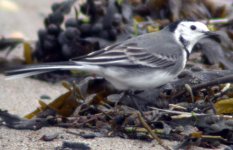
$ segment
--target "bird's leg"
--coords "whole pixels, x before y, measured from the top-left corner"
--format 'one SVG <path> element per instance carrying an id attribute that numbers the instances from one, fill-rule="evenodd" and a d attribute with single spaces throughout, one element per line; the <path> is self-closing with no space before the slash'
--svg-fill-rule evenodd
<path id="1" fill-rule="evenodd" d="M 143 115 L 141 107 L 139 106 L 137 102 L 134 98 L 140 99 L 142 99 L 135 95 L 141 92 L 143 91 L 134 91 L 130 90 L 132 91 L 126 91 L 126 93 L 125 94 L 129 96 L 130 100 L 131 100 L 142 115 L 144 118 L 144 115 Z"/>
<path id="2" fill-rule="evenodd" d="M 120 97 L 118 101 L 116 103 L 115 101 L 115 106 L 121 101 L 122 101 L 125 96 L 128 96 L 130 100 L 131 101 L 132 101 L 135 106 L 139 111 L 142 115 L 142 110 L 140 106 L 134 98 L 140 99 L 142 99 L 135 94 L 137 94 L 141 92 L 144 92 L 142 91 L 135 91 L 131 90 L 129 91 L 124 91 L 122 92 Z"/>

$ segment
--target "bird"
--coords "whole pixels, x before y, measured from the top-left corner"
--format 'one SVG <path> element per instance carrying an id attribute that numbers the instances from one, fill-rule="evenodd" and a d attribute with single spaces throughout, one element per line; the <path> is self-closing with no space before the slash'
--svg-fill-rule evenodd
<path id="1" fill-rule="evenodd" d="M 78 70 L 93 73 L 104 78 L 114 86 L 117 90 L 128 91 L 126 90 L 137 91 L 159 87 L 168 83 L 175 79 L 182 71 L 184 69 L 189 56 L 195 44 L 203 38 L 208 37 L 216 37 L 219 35 L 214 32 L 209 31 L 208 27 L 202 22 L 186 20 L 181 20 L 172 23 L 157 32 L 148 33 L 133 37 L 127 40 L 116 43 L 101 49 L 80 57 L 71 59 L 69 61 L 61 62 L 54 62 L 38 64 L 27 65 L 11 70 L 6 71 L 6 75 L 9 79 L 20 78 L 58 70 Z"/>

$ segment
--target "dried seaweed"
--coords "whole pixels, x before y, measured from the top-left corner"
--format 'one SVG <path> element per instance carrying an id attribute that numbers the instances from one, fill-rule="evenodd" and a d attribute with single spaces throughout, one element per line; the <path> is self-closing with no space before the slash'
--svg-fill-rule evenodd
<path id="1" fill-rule="evenodd" d="M 79 84 L 74 83 L 70 84 L 65 82 L 63 85 L 69 91 L 50 104 L 41 104 L 40 112 L 34 112 L 29 115 L 32 120 L 23 119 L 2 113 L 0 116 L 5 123 L 4 124 L 9 127 L 19 129 L 38 129 L 43 126 L 49 126 L 51 125 L 63 127 L 82 128 L 87 127 L 99 132 L 105 136 L 118 136 L 126 138 L 134 138 L 148 140 L 156 138 L 160 145 L 163 145 L 158 138 L 183 141 L 185 142 L 179 146 L 190 145 L 190 140 L 197 139 L 196 145 L 203 146 L 204 143 L 210 146 L 213 140 L 228 145 L 233 143 L 232 139 L 233 125 L 232 121 L 233 117 L 230 115 L 218 115 L 225 112 L 219 110 L 219 108 L 223 109 L 227 109 L 228 104 L 215 103 L 214 107 L 216 107 L 218 114 L 214 113 L 211 100 L 213 92 L 217 95 L 221 92 L 226 92 L 231 88 L 225 88 L 217 90 L 209 88 L 219 84 L 215 81 L 219 79 L 226 78 L 232 74 L 232 71 L 198 71 L 194 72 L 190 70 L 188 76 L 182 75 L 175 81 L 159 88 L 152 90 L 136 93 L 141 99 L 135 99 L 145 108 L 143 112 L 143 118 L 138 116 L 138 111 L 133 102 L 127 96 L 122 97 L 121 92 L 113 90 L 106 81 L 100 78 L 99 79 L 89 77 Z M 184 84 L 192 85 L 193 95 L 194 100 L 188 104 L 187 100 L 191 98 L 188 91 L 185 95 L 185 88 Z M 72 110 L 70 106 L 76 109 L 67 115 L 66 111 L 61 111 L 64 107 Z M 181 89 L 184 89 L 183 95 L 177 96 Z M 215 83 L 218 84 L 203 84 L 203 81 Z M 76 101 L 76 106 L 73 105 L 72 99 Z M 232 114 L 231 108 L 226 113 Z M 197 89 L 204 89 L 208 91 L 198 91 Z M 169 87 L 174 90 L 170 91 Z M 197 137 L 197 132 L 200 133 Z M 92 88 L 101 86 L 98 88 Z M 228 93 L 223 94 L 227 95 Z"/>
<path id="2" fill-rule="evenodd" d="M 97 134 L 76 134 L 84 138 L 93 138 L 100 136 L 112 137 L 113 136 L 151 141 L 154 139 L 162 146 L 167 149 L 172 149 L 164 145 L 161 139 L 176 140 L 182 142 L 174 149 L 187 148 L 191 145 L 196 145 L 209 148 L 216 148 L 220 143 L 231 146 L 233 145 L 233 115 L 232 102 L 233 90 L 232 86 L 233 78 L 233 62 L 232 55 L 233 46 L 232 5 L 229 10 L 229 3 L 224 1 L 222 5 L 218 4 L 213 1 L 189 0 L 174 1 L 170 0 L 124 1 L 104 0 L 94 1 L 88 0 L 77 9 L 74 1 L 70 1 L 54 4 L 52 7 L 52 13 L 47 16 L 45 20 L 45 29 L 38 31 L 38 39 L 35 50 L 31 49 L 29 44 L 25 42 L 25 59 L 26 63 L 54 61 L 61 61 L 69 59 L 72 56 L 79 56 L 104 47 L 114 42 L 123 40 L 136 35 L 159 30 L 169 23 L 181 19 L 193 19 L 207 23 L 210 29 L 219 32 L 220 36 L 220 42 L 215 39 L 204 39 L 197 44 L 187 64 L 186 68 L 174 81 L 160 87 L 155 88 L 136 93 L 130 98 L 130 96 L 114 89 L 104 78 L 90 76 L 86 77 L 80 77 L 83 73 L 71 72 L 70 76 L 68 82 L 63 82 L 63 85 L 68 91 L 57 98 L 52 102 L 48 104 L 41 100 L 39 101 L 40 107 L 25 117 L 28 119 L 23 119 L 0 110 L 1 125 L 16 129 L 30 129 L 34 130 L 39 129 L 44 126 L 53 126 L 79 128 L 89 128 L 94 130 Z M 91 149 L 87 146 L 79 143 L 74 143 L 64 142 L 62 147 L 58 147 L 58 149 L 83 147 L 83 149 Z M 70 13 L 74 4 L 75 6 L 75 18 L 64 19 L 64 16 Z M 132 99 L 140 106 L 141 113 L 138 113 L 138 109 Z M 62 29 L 62 23 L 66 25 Z M 53 80 L 57 76 L 52 76 Z M 58 79 L 64 75 L 63 73 Z M 80 78 L 72 78 L 71 76 Z"/>

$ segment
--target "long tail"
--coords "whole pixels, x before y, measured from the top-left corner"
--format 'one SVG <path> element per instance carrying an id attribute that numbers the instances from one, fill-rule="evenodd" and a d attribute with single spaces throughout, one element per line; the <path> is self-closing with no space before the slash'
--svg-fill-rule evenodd
<path id="1" fill-rule="evenodd" d="M 77 64 L 76 63 L 67 61 L 68 62 L 64 62 L 48 63 L 40 64 L 30 65 L 26 65 L 19 67 L 16 68 L 11 70 L 6 71 L 5 74 L 8 77 L 5 79 L 14 79 L 26 77 L 36 75 L 53 71 L 58 70 L 69 70 L 78 69 L 80 66 Z"/>

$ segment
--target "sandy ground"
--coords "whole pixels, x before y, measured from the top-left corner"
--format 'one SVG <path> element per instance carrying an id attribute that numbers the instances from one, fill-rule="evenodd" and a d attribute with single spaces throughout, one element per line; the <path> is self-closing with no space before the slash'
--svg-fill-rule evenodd
<path id="1" fill-rule="evenodd" d="M 46 149 L 53 149 L 58 146 L 62 146 L 62 141 L 83 142 L 89 145 L 94 150 L 123 150 L 155 149 L 164 149 L 155 142 L 156 141 L 150 142 L 124 139 L 120 138 L 106 138 L 84 139 L 78 136 L 70 134 L 65 131 L 69 130 L 76 132 L 90 132 L 87 130 L 67 129 L 55 127 L 48 127 L 37 131 L 19 130 L 10 129 L 0 126 L 0 149 L 8 150 L 12 150 L 16 149 L 21 150 L 31 149 L 29 150 Z M 36 1 L 20 0 L 0 0 L 0 35 L 8 36 L 9 35 L 16 32 L 21 32 L 27 39 L 37 39 L 36 32 L 39 28 L 43 27 L 42 20 L 50 10 L 49 11 L 49 6 L 54 0 L 40 0 Z M 60 84 L 53 85 L 43 82 L 27 78 L 28 79 L 10 80 L 11 81 L 5 80 L 4 75 L 0 75 L 0 109 L 5 109 L 14 114 L 22 116 L 32 111 L 38 106 L 37 101 L 41 95 L 49 95 L 52 99 L 60 95 L 66 91 Z M 59 133 L 58 138 L 50 142 L 45 142 L 39 139 L 46 133 Z M 22 49 L 18 48 L 9 57 L 9 59 L 15 56 L 19 56 L 22 57 Z M 165 144 L 171 147 L 177 145 L 177 142 L 165 141 Z M 194 147 L 191 149 L 202 149 L 200 148 Z M 4 53 L 0 56 L 4 57 Z"/>
<path id="2" fill-rule="evenodd" d="M 82 138 L 79 136 L 67 133 L 66 130 L 72 131 L 78 133 L 83 130 L 70 129 L 66 129 L 53 127 L 47 127 L 49 128 L 44 128 L 38 131 L 16 131 L 16 130 L 0 128 L 1 136 L 0 134 L 1 144 L 0 149 L 2 149 L 6 150 L 15 148 L 20 149 L 28 149 L 32 150 L 43 149 L 53 149 L 56 147 L 61 146 L 63 141 L 77 142 L 81 142 L 86 144 L 94 150 L 130 150 L 151 149 L 162 149 L 161 147 L 156 144 L 156 142 L 147 142 L 136 140 L 131 140 L 119 138 L 104 138 L 86 139 Z M 58 138 L 53 140 L 49 142 L 45 142 L 39 139 L 45 134 L 49 134 L 50 133 L 59 133 L 59 134 Z M 170 146 L 174 145 L 174 142 L 166 142 L 166 145 Z M 85 132 L 87 132 L 86 129 Z"/>
<path id="3" fill-rule="evenodd" d="M 32 40 L 37 38 L 37 30 L 42 27 L 43 27 L 43 18 L 45 18 L 48 13 L 51 12 L 50 7 L 51 4 L 56 1 L 62 1 L 60 0 L 38 0 L 34 1 L 20 0 L 0 0 L 0 24 L 1 26 L 0 31 L 0 35 L 3 35 L 8 36 L 15 33 L 21 32 L 28 39 Z"/>

